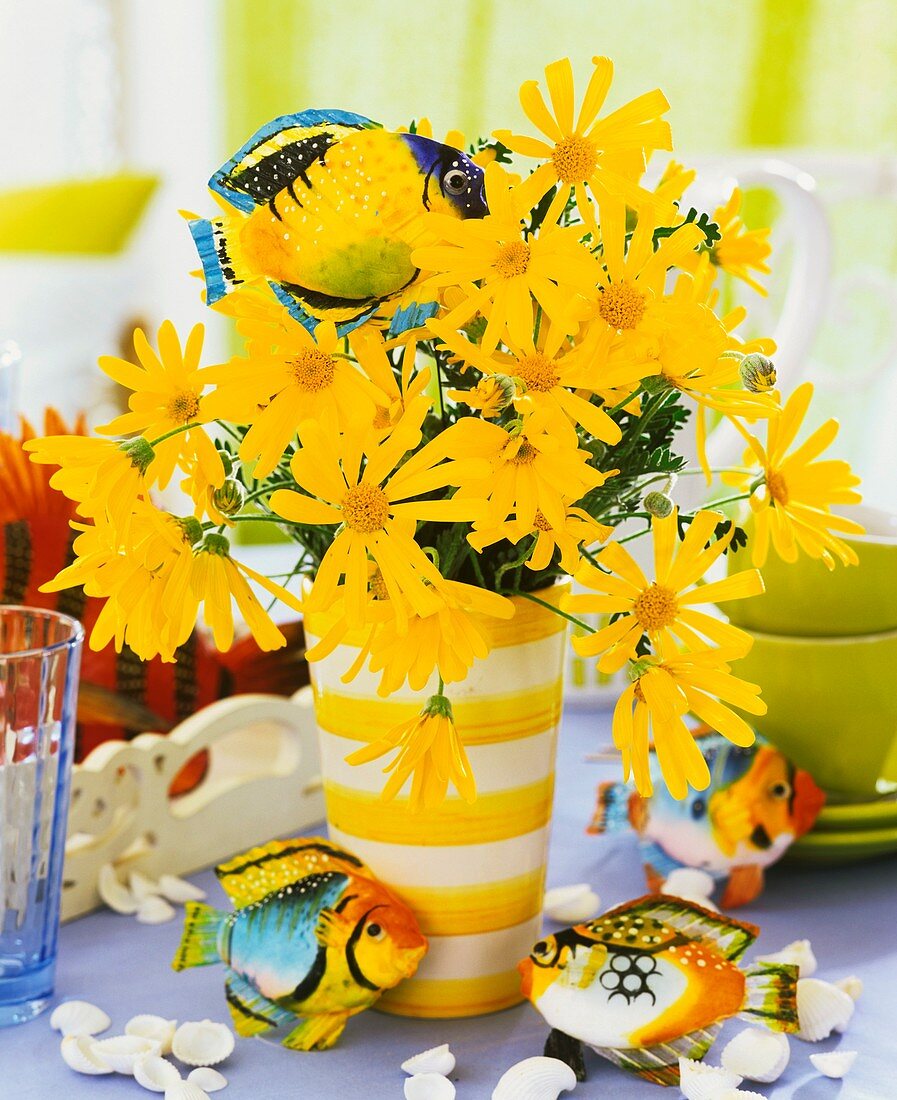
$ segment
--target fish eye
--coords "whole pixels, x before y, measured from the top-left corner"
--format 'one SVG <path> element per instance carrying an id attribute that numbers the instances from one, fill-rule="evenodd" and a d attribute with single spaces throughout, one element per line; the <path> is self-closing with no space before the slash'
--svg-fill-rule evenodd
<path id="1" fill-rule="evenodd" d="M 385 932 L 379 924 L 376 923 L 372 923 L 367 926 L 366 931 L 367 935 L 376 941 L 380 941 L 384 938 Z"/>
<path id="2" fill-rule="evenodd" d="M 691 809 L 691 814 L 693 818 L 698 819 L 704 815 L 706 808 L 705 800 L 701 798 L 696 798 L 692 804 Z"/>
<path id="3" fill-rule="evenodd" d="M 452 195 L 459 195 L 464 193 L 468 187 L 468 179 L 466 174 L 463 170 L 456 168 L 452 168 L 444 174 L 442 181 L 443 191 Z"/>
<path id="4" fill-rule="evenodd" d="M 791 785 L 785 780 L 774 783 L 769 789 L 769 795 L 773 798 L 779 800 L 790 798 L 792 791 Z"/>

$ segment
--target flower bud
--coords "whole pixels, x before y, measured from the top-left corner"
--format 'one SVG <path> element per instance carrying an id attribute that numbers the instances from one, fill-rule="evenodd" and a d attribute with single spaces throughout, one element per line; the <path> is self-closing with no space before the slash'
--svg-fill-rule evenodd
<path id="1" fill-rule="evenodd" d="M 647 494 L 643 501 L 643 505 L 646 511 L 651 515 L 657 518 L 665 518 L 672 514 L 674 507 L 674 502 L 667 494 L 659 491 L 652 491 Z"/>
<path id="2" fill-rule="evenodd" d="M 119 449 L 129 456 L 131 462 L 143 475 L 155 456 L 155 452 L 149 441 L 142 437 L 138 437 L 131 440 L 124 441 L 119 445 Z"/>
<path id="3" fill-rule="evenodd" d="M 192 516 L 178 517 L 178 521 L 186 538 L 192 545 L 196 545 L 202 538 L 203 534 L 203 529 L 199 520 Z"/>
<path id="4" fill-rule="evenodd" d="M 751 353 L 744 357 L 739 368 L 741 379 L 746 390 L 755 393 L 765 393 L 774 388 L 777 380 L 775 366 L 772 360 L 760 353 Z"/>
<path id="5" fill-rule="evenodd" d="M 214 490 L 211 498 L 213 507 L 224 516 L 232 516 L 238 514 L 243 508 L 245 497 L 245 492 L 242 485 L 234 479 L 227 477 L 221 487 Z"/>

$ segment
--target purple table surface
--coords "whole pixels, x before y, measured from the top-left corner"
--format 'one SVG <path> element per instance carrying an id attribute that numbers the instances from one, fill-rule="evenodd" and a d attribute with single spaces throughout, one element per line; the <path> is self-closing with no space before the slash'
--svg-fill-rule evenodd
<path id="1" fill-rule="evenodd" d="M 735 914 L 762 926 L 757 951 L 770 952 L 797 938 L 810 937 L 820 965 L 817 977 L 835 980 L 855 973 L 866 984 L 848 1033 L 816 1045 L 793 1040 L 790 1066 L 775 1085 L 743 1085 L 776 1100 L 896 1100 L 894 1020 L 897 1016 L 897 859 L 882 859 L 839 868 L 774 867 L 762 897 Z M 221 1095 L 229 1100 L 279 1100 L 288 1098 L 402 1100 L 404 1078 L 399 1064 L 412 1054 L 448 1041 L 458 1058 L 454 1078 L 458 1100 L 488 1100 L 502 1072 L 518 1060 L 540 1053 L 548 1028 L 528 1004 L 510 1010 L 477 1019 L 434 1021 L 408 1020 L 370 1011 L 350 1021 L 338 1048 L 326 1053 L 299 1054 L 259 1040 L 239 1040 L 235 1052 L 222 1068 L 230 1083 Z M 154 1013 L 183 1021 L 207 1018 L 227 1021 L 221 966 L 174 973 L 169 964 L 180 935 L 180 921 L 147 927 L 105 910 L 64 926 L 61 935 L 57 984 L 58 999 L 85 998 L 104 1008 L 112 1018 L 115 1035 L 133 1014 Z M 611 765 L 584 763 L 585 754 L 608 744 L 609 714 L 566 712 L 563 724 L 548 884 L 589 881 L 608 907 L 646 892 L 635 840 L 631 836 L 597 837 L 584 835 L 598 781 L 616 774 Z M 118 1076 L 82 1077 L 66 1067 L 58 1053 L 59 1039 L 46 1014 L 32 1023 L 0 1032 L 0 1097 L 11 1100 L 104 1100 L 148 1095 L 132 1079 Z M 680 1095 L 677 1089 L 659 1090 L 588 1052 L 589 1079 L 569 1095 L 585 1100 L 612 1095 L 618 1100 Z M 813 1069 L 807 1055 L 836 1047 L 860 1051 L 855 1067 L 843 1082 L 823 1078 Z M 211 871 L 194 876 L 215 904 L 224 900 Z M 715 1049 L 747 1024 L 729 1020 Z"/>

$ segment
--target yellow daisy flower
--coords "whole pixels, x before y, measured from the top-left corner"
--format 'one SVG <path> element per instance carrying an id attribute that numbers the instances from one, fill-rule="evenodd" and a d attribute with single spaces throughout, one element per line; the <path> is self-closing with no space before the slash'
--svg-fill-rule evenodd
<path id="1" fill-rule="evenodd" d="M 505 409 L 509 407 L 517 397 L 517 387 L 513 379 L 500 375 L 482 377 L 473 388 L 465 390 L 449 389 L 445 393 L 450 399 L 478 410 L 484 419 L 497 419 Z"/>
<path id="2" fill-rule="evenodd" d="M 711 262 L 733 276 L 742 280 L 763 296 L 768 293 L 765 287 L 749 274 L 752 269 L 762 274 L 769 274 L 771 269 L 765 261 L 772 251 L 769 237 L 771 230 L 767 228 L 748 230 L 740 216 L 742 196 L 740 189 L 735 187 L 728 202 L 714 211 L 712 219 L 720 228 L 720 239 L 710 249 L 709 253 Z"/>
<path id="3" fill-rule="evenodd" d="M 715 582 L 696 584 L 726 550 L 735 528 L 731 523 L 727 534 L 706 546 L 723 515 L 707 510 L 698 512 L 681 543 L 678 539 L 677 510 L 666 517 L 652 519 L 655 577 L 650 583 L 639 565 L 622 545 L 612 542 L 596 555 L 599 568 L 584 562 L 574 575 L 577 581 L 599 595 L 567 593 L 561 600 L 564 611 L 618 615 L 609 625 L 592 634 L 573 637 L 572 643 L 577 653 L 586 657 L 602 655 L 597 665 L 601 672 L 615 672 L 634 656 L 641 636 L 647 635 L 656 652 L 662 657 L 675 655 L 680 646 L 689 649 L 707 648 L 707 638 L 737 653 L 746 653 L 752 644 L 749 634 L 708 614 L 693 609 L 695 604 L 714 604 L 761 594 L 765 589 L 758 569 L 744 570 Z"/>
<path id="4" fill-rule="evenodd" d="M 164 320 L 157 333 L 158 352 L 151 347 L 143 331 L 139 328 L 134 331 L 134 346 L 140 366 L 114 356 L 101 356 L 98 363 L 105 374 L 132 392 L 128 401 L 130 411 L 97 428 L 100 434 L 121 436 L 138 433 L 154 443 L 156 457 L 151 476 L 164 489 L 178 465 L 189 460 L 200 464 L 208 483 L 218 486 L 224 481 L 224 469 L 215 445 L 201 425 L 215 418 L 205 407 L 204 389 L 213 380 L 209 368 L 199 368 L 205 327 L 200 324 L 193 326 L 183 350 L 173 323 Z M 176 431 L 189 423 L 197 426 L 183 431 Z"/>
<path id="5" fill-rule="evenodd" d="M 411 260 L 423 270 L 435 273 L 424 284 L 434 288 L 459 287 L 463 293 L 462 300 L 444 318 L 446 326 L 460 328 L 479 312 L 489 317 L 480 343 L 486 352 L 493 351 L 506 332 L 519 345 L 532 337 L 534 298 L 549 318 L 567 332 L 578 328 L 574 307 L 581 299 L 592 300 L 599 271 L 598 264 L 579 240 L 579 229 L 544 226 L 538 236 L 525 237 L 521 219 L 531 211 L 535 198 L 530 178 L 518 187 L 510 186 L 507 175 L 496 162 L 485 168 L 485 189 L 490 212 L 484 219 L 461 220 L 438 214 L 429 215 L 426 223 L 441 235 L 444 243 L 415 249 Z"/>
<path id="6" fill-rule="evenodd" d="M 372 424 L 374 431 L 381 437 L 389 432 L 410 409 L 415 416 L 414 410 L 422 406 L 428 409 L 432 399 L 426 393 L 432 375 L 428 367 L 415 372 L 417 340 L 409 334 L 402 334 L 405 339 L 402 354 L 401 378 L 398 382 L 387 354 L 388 345 L 380 330 L 365 324 L 349 334 L 349 342 L 353 352 L 369 378 L 376 388 L 374 414 Z M 429 334 L 421 330 L 424 337 Z"/>
<path id="7" fill-rule="evenodd" d="M 531 555 L 525 563 L 530 570 L 544 570 L 550 565 L 556 549 L 560 552 L 560 567 L 570 575 L 574 574 L 580 565 L 580 545 L 584 543 L 588 546 L 605 541 L 613 531 L 612 527 L 599 523 L 581 508 L 566 505 L 564 526 L 553 527 L 541 511 L 537 509 L 532 527 L 527 529 L 512 520 L 493 529 L 478 530 L 468 535 L 468 541 L 478 552 L 504 538 L 515 544 L 528 535 L 536 537 Z"/>
<path id="8" fill-rule="evenodd" d="M 547 217 L 555 222 L 574 192 L 582 218 L 591 220 L 587 186 L 603 209 L 603 202 L 612 195 L 637 208 L 656 204 L 657 197 L 635 183 L 645 170 L 647 155 L 658 149 L 672 150 L 671 130 L 661 116 L 669 110 L 669 103 L 659 89 L 646 93 L 599 119 L 613 76 L 613 63 L 608 57 L 593 57 L 594 70 L 574 125 L 574 86 L 571 62 L 567 57 L 545 67 L 545 76 L 553 111 L 549 110 L 535 80 L 525 82 L 520 88 L 520 102 L 528 118 L 547 140 L 519 135 L 497 129 L 493 136 L 516 153 L 545 160 L 533 173 L 543 196 L 551 186 L 559 185 Z"/>
<path id="9" fill-rule="evenodd" d="M 654 792 L 649 767 L 649 750 L 652 740 L 664 780 L 673 797 L 679 799 L 686 797 L 689 786 L 699 790 L 706 789 L 711 779 L 707 764 L 693 735 L 683 719 L 689 711 L 738 746 L 747 747 L 755 741 L 754 730 L 728 704 L 751 714 L 766 714 L 766 706 L 759 697 L 760 688 L 732 675 L 727 661 L 731 655 L 721 650 L 705 650 L 667 659 L 644 658 L 634 663 L 630 672 L 634 682 L 623 691 L 615 707 L 612 725 L 614 743 L 622 754 L 625 780 L 632 774 L 638 792 L 647 798 Z"/>
<path id="10" fill-rule="evenodd" d="M 411 777 L 410 805 L 413 812 L 437 809 L 446 798 L 449 783 L 453 784 L 461 797 L 471 805 L 476 799 L 476 784 L 462 740 L 455 726 L 450 701 L 440 693 L 430 698 L 418 717 L 397 726 L 383 738 L 349 755 L 346 759 L 349 764 L 363 764 L 379 758 L 394 749 L 399 751 L 383 771 L 392 773 L 382 793 L 382 800 L 392 800 Z"/>
<path id="11" fill-rule="evenodd" d="M 830 570 L 834 568 L 836 558 L 846 565 L 857 564 L 857 553 L 835 534 L 864 534 L 864 529 L 859 523 L 831 513 L 832 506 L 859 503 L 862 497 L 854 488 L 861 483 L 846 461 L 830 459 L 819 460 L 819 456 L 837 438 L 838 420 L 829 419 L 794 450 L 788 453 L 798 434 L 812 398 L 813 386 L 807 381 L 794 391 L 779 415 L 768 421 L 766 447 L 736 421 L 732 421 L 746 440 L 745 465 L 760 467 L 760 476 L 754 484 L 749 502 L 753 514 L 755 527 L 752 543 L 752 562 L 761 567 L 767 559 L 770 541 L 782 560 L 794 562 L 800 549 L 811 558 L 821 559 Z M 755 477 L 749 473 L 742 475 L 725 475 L 726 482 L 746 487 Z"/>

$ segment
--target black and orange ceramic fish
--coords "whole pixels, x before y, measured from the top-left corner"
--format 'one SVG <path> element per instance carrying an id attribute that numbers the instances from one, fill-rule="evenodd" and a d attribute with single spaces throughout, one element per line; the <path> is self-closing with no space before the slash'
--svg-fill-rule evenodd
<path id="1" fill-rule="evenodd" d="M 288 645 L 273 653 L 261 653 L 251 636 L 236 643 L 228 653 L 219 653 L 197 628 L 178 651 L 176 663 L 165 663 L 159 658 L 143 663 L 126 645 L 120 654 L 111 645 L 99 652 L 83 647 L 75 760 L 82 760 L 97 744 L 114 739 L 127 739 L 143 731 L 165 732 L 202 707 L 218 699 L 248 691 L 288 695 L 309 682 L 301 623 L 283 625 Z M 29 463 L 21 444 L 36 435 L 31 425 L 23 420 L 20 438 L 0 431 L 0 604 L 20 604 L 57 610 L 81 620 L 88 635 L 101 609 L 102 600 L 88 597 L 78 588 L 43 594 L 39 587 L 72 561 L 74 504 L 48 487 L 53 468 Z M 208 763 L 205 753 L 188 763 L 173 784 L 172 793 L 184 793 L 200 782 Z M 46 411 L 43 435 L 86 434 L 82 417 L 70 428 L 54 409 Z"/>

